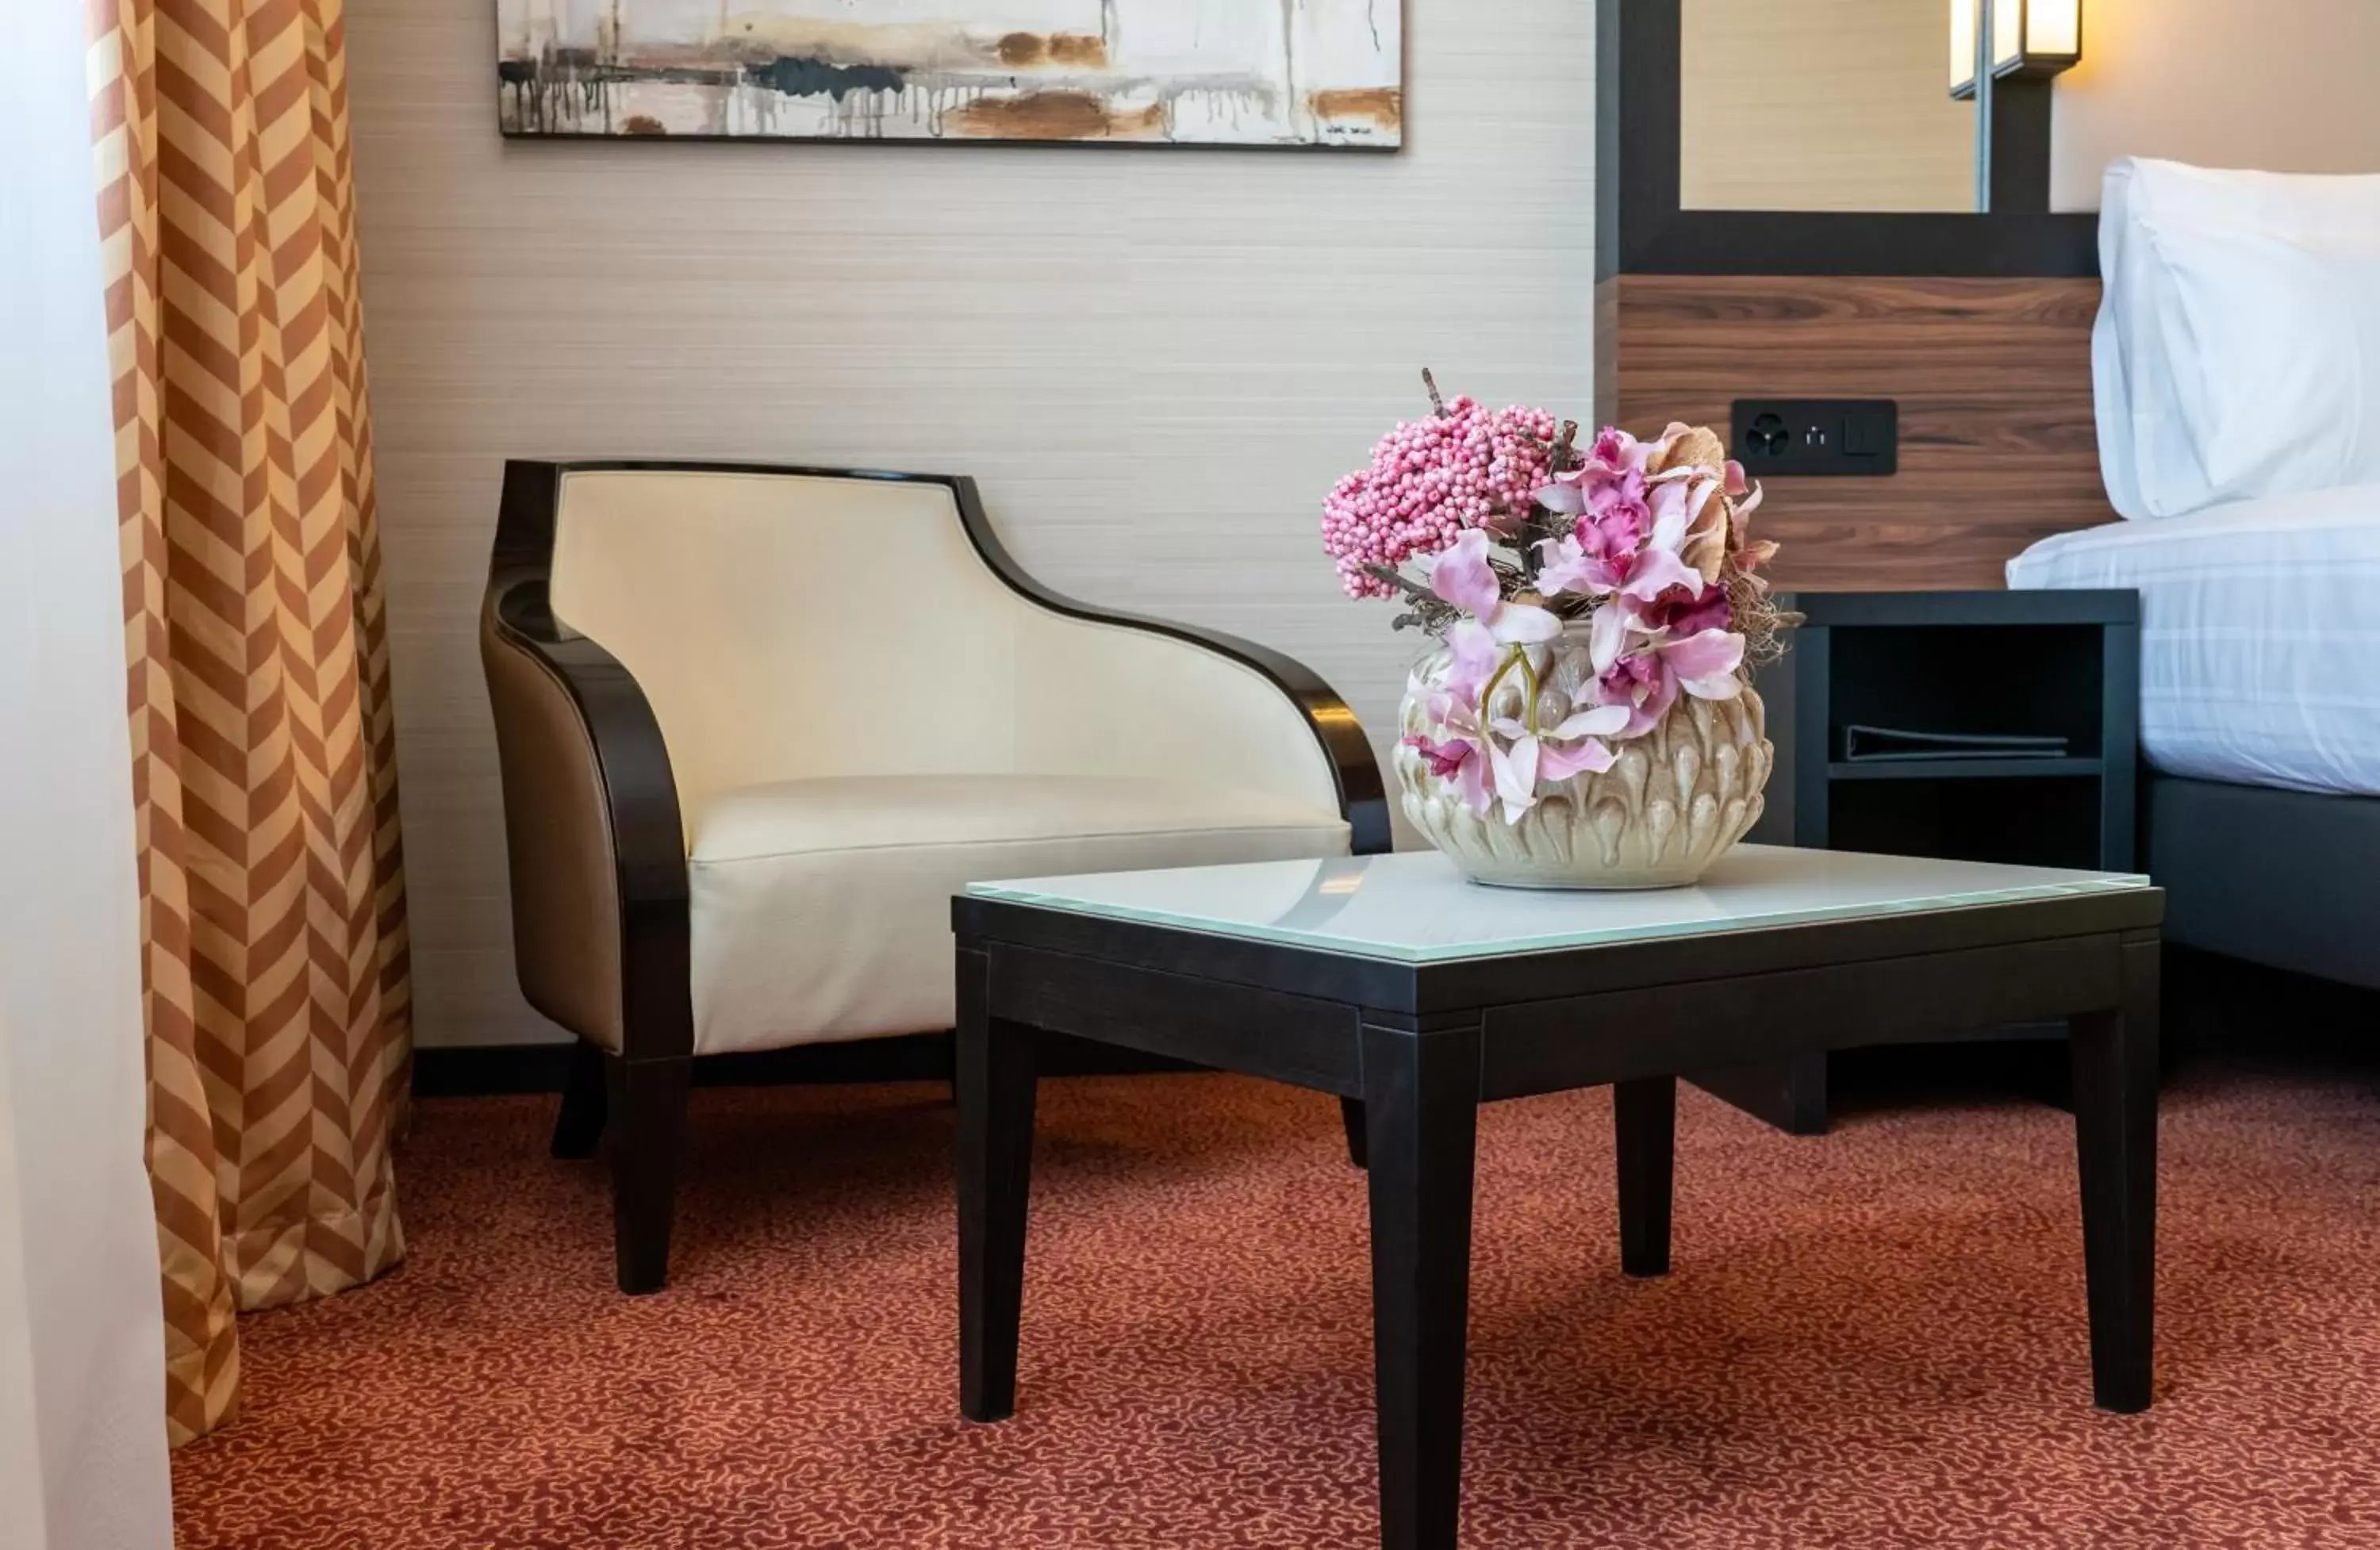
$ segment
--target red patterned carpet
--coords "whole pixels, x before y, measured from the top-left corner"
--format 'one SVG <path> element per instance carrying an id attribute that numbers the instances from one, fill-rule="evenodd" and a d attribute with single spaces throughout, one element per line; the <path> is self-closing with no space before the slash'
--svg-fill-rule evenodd
<path id="1" fill-rule="evenodd" d="M 926 1086 L 698 1093 L 674 1289 L 636 1302 L 612 1292 L 601 1172 L 545 1158 L 546 1100 L 448 1100 L 426 1104 L 401 1167 L 412 1262 L 373 1289 L 247 1323 L 244 1418 L 176 1459 L 181 1547 L 854 1546 L 900 1550 L 1320 1550 L 1374 1544 L 1364 1200 L 1328 1100 L 1226 1077 L 1154 1076 L 1046 1083 L 1018 1419 L 992 1429 L 955 1419 L 952 1111 Z M 1608 1096 L 1600 1091 L 1497 1107 L 1484 1118 L 1474 1300 L 1466 1544 L 1468 1547 L 2380 1546 L 2380 1092 L 2369 1077 L 2223 1071 L 2190 1076 L 2168 1095 L 2158 1407 L 2141 1418 L 2090 1408 L 2069 1123 L 2050 1108 L 1993 1101 L 1859 1115 L 1826 1141 L 1788 1140 L 1692 1092 L 1682 1110 L 1676 1274 L 1639 1285 L 1617 1274 Z"/>

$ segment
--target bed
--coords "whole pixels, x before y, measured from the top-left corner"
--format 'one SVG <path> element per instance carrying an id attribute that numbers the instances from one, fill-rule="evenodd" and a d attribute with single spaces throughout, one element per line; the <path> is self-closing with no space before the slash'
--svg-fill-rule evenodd
<path id="1" fill-rule="evenodd" d="M 2142 594 L 2142 752 L 2149 774 L 2142 805 L 2148 867 L 2168 892 L 2168 940 L 2280 969 L 2380 989 L 2380 177 L 2216 172 L 2166 163 L 2126 160 L 2109 169 L 2103 202 L 2101 254 L 2107 290 L 2093 345 L 2101 461 L 2111 503 L 2127 521 L 2045 539 L 2009 563 L 2009 585 L 2021 588 L 2127 587 Z"/>
<path id="2" fill-rule="evenodd" d="M 2046 539 L 2009 564 L 2013 588 L 2135 588 L 2142 595 L 2141 736 L 2149 781 L 2143 803 L 2149 869 L 2168 890 L 2171 940 L 2272 966 L 2380 989 L 2380 485 L 2254 501 L 2155 522 L 2127 522 Z"/>

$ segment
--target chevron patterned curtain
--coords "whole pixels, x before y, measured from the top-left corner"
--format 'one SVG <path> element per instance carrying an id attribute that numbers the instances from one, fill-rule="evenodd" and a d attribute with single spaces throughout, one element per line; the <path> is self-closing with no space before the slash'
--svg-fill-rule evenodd
<path id="1" fill-rule="evenodd" d="M 389 687 L 357 281 L 341 0 L 91 0 L 91 70 L 113 362 L 151 1057 L 151 1167 L 159 1221 L 168 1340 L 168 1428 L 178 1444 L 232 1415 L 238 1380 L 234 1312 L 297 1302 L 361 1284 L 402 1258 L 389 1153 L 408 1063 L 408 982 Z"/>

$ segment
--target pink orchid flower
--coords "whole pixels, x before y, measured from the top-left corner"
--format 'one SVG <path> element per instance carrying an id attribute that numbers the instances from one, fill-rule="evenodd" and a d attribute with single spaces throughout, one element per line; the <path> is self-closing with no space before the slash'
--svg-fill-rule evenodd
<path id="1" fill-rule="evenodd" d="M 1500 583 L 1488 559 L 1488 539 L 1481 530 L 1468 529 L 1435 561 L 1429 576 L 1434 595 L 1474 616 L 1457 623 L 1446 636 L 1453 662 L 1443 686 L 1454 696 L 1474 704 L 1510 649 L 1556 639 L 1562 630 L 1560 619 L 1543 608 L 1504 600 Z"/>
<path id="2" fill-rule="evenodd" d="M 1490 742 L 1489 759 L 1497 796 L 1501 800 L 1507 826 L 1515 825 L 1537 801 L 1536 791 L 1541 748 L 1536 738 L 1524 738 L 1508 748 Z"/>
<path id="3" fill-rule="evenodd" d="M 1606 552 L 1597 530 L 1584 524 L 1572 534 L 1541 540 L 1537 546 L 1541 562 L 1536 584 L 1546 596 L 1572 595 L 1589 597 L 1604 596 L 1617 590 L 1625 579 L 1624 558 L 1616 559 Z"/>
<path id="4" fill-rule="evenodd" d="M 1604 520 L 1581 520 L 1570 534 L 1538 542 L 1541 563 L 1537 585 L 1548 595 L 1605 596 L 1617 591 L 1646 599 L 1678 582 L 1682 572 L 1691 575 L 1673 550 L 1645 543 L 1634 513 L 1623 506 L 1615 506 Z"/>
<path id="5" fill-rule="evenodd" d="M 1695 527 L 1706 503 L 1722 489 L 1722 481 L 1697 468 L 1672 469 L 1655 478 L 1645 498 L 1652 515 L 1652 547 L 1673 552 L 1682 551 L 1688 533 Z"/>
<path id="6" fill-rule="evenodd" d="M 1666 668 L 1658 651 L 1641 651 L 1618 658 L 1598 678 L 1598 687 L 1607 703 L 1621 706 L 1628 710 L 1629 721 L 1619 735 L 1626 740 L 1641 736 L 1651 731 L 1673 705 L 1679 692 L 1676 672 Z"/>
<path id="7" fill-rule="evenodd" d="M 1657 649 L 1665 666 L 1677 674 L 1681 686 L 1694 697 L 1718 701 L 1736 698 L 1743 689 L 1739 674 L 1746 646 L 1744 636 L 1712 627 L 1691 636 L 1666 640 Z"/>
<path id="8" fill-rule="evenodd" d="M 1599 432 L 1592 451 L 1593 460 L 1616 468 L 1624 468 L 1641 472 L 1653 451 L 1628 432 L 1616 427 L 1606 427 Z"/>
<path id="9" fill-rule="evenodd" d="M 1538 801 L 1537 786 L 1609 769 L 1617 757 L 1604 740 L 1620 733 L 1630 721 L 1630 707 L 1597 703 L 1591 687 L 1566 699 L 1558 690 L 1543 690 L 1537 708 L 1560 719 L 1533 732 L 1518 716 L 1499 716 L 1484 726 L 1479 688 L 1459 684 L 1451 672 L 1424 701 L 1428 721 L 1444 737 L 1419 735 L 1405 738 L 1438 779 L 1453 781 L 1471 810 L 1484 817 L 1500 797 L 1507 823 L 1515 822 Z"/>
<path id="10" fill-rule="evenodd" d="M 1430 583 L 1435 596 L 1474 616 L 1494 643 L 1506 646 L 1539 643 L 1555 639 L 1561 632 L 1560 619 L 1543 608 L 1504 600 L 1499 578 L 1488 562 L 1488 536 L 1474 527 L 1462 532 L 1453 546 L 1439 554 L 1431 569 Z"/>
<path id="11" fill-rule="evenodd" d="M 1745 647 L 1744 637 L 1718 629 L 1707 629 L 1689 636 L 1658 640 L 1620 656 L 1597 681 L 1606 701 L 1630 708 L 1629 721 L 1619 736 L 1631 739 L 1650 733 L 1673 706 L 1681 691 L 1699 699 L 1724 700 L 1735 698 L 1743 689 L 1738 674 Z"/>
<path id="12" fill-rule="evenodd" d="M 1608 565 L 1602 575 L 1615 574 L 1620 577 L 1612 601 L 1597 610 L 1589 624 L 1589 658 L 1597 675 L 1608 672 L 1627 650 L 1630 634 L 1649 635 L 1659 633 L 1672 612 L 1682 604 L 1699 604 L 1707 587 L 1700 575 L 1671 551 L 1649 548 Z M 1719 588 L 1708 588 L 1723 608 L 1725 595 Z"/>
<path id="13" fill-rule="evenodd" d="M 1621 598 L 1638 605 L 1650 605 L 1672 592 L 1682 590 L 1691 599 L 1699 599 L 1706 584 L 1699 573 L 1691 567 L 1675 551 L 1649 546 L 1636 555 L 1619 591 Z"/>
<path id="14" fill-rule="evenodd" d="M 1498 793 L 1504 800 L 1508 823 L 1514 822 L 1538 800 L 1537 785 L 1565 781 L 1582 773 L 1598 773 L 1610 769 L 1618 757 L 1604 740 L 1623 731 L 1632 716 L 1627 705 L 1577 705 L 1559 724 L 1546 732 L 1532 733 L 1515 718 L 1498 718 L 1493 730 L 1511 740 L 1509 748 L 1490 742 L 1490 756 Z"/>
<path id="15" fill-rule="evenodd" d="M 1439 741 L 1424 736 L 1407 737 L 1404 743 L 1419 751 L 1436 777 L 1454 780 L 1461 795 L 1475 813 L 1484 817 L 1494 799 L 1488 757 L 1480 751 L 1493 744 L 1481 729 L 1476 709 L 1476 690 L 1461 699 L 1445 688 L 1430 695 L 1425 708 L 1431 721 L 1446 731 L 1465 734 Z"/>
<path id="16" fill-rule="evenodd" d="M 1615 508 L 1635 507 L 1641 514 L 1646 484 L 1643 454 L 1633 451 L 1623 452 L 1609 461 L 1599 453 L 1574 468 L 1554 474 L 1550 482 L 1535 492 L 1535 500 L 1548 511 L 1571 516 L 1592 515 L 1601 520 Z M 1607 430 L 1606 437 L 1625 434 Z"/>
<path id="17" fill-rule="evenodd" d="M 1572 516 L 1583 515 L 1588 510 L 1591 497 L 1587 485 L 1590 471 L 1586 466 L 1556 474 L 1551 482 L 1535 491 L 1533 500 L 1548 511 Z"/>
<path id="18" fill-rule="evenodd" d="M 1434 776 L 1439 779 L 1451 779 L 1477 751 L 1469 741 L 1459 739 L 1439 743 L 1425 735 L 1411 735 L 1402 740 L 1404 745 L 1415 748 Z"/>
<path id="19" fill-rule="evenodd" d="M 1452 661 L 1441 685 L 1447 695 L 1465 704 L 1475 705 L 1500 661 L 1502 652 L 1489 630 L 1474 619 L 1463 619 L 1453 626 L 1447 637 Z"/>
<path id="20" fill-rule="evenodd" d="M 1403 738 L 1404 745 L 1415 748 L 1433 775 L 1441 780 L 1453 780 L 1463 797 L 1475 813 L 1485 815 L 1492 800 L 1487 759 L 1480 756 L 1477 745 L 1469 739 L 1454 738 L 1440 742 L 1421 734 Z"/>
<path id="21" fill-rule="evenodd" d="M 1642 632 L 1678 640 L 1713 630 L 1726 632 L 1732 621 L 1732 602 L 1724 587 L 1706 585 L 1698 597 L 1686 587 L 1673 587 L 1660 593 L 1649 601 L 1633 604 L 1629 612 L 1630 623 Z"/>
<path id="22" fill-rule="evenodd" d="M 1642 472 L 1631 471 L 1620 479 L 1598 490 L 1591 499 L 1589 514 L 1607 549 L 1633 550 L 1641 546 L 1653 523 L 1646 501 L 1646 487 Z"/>

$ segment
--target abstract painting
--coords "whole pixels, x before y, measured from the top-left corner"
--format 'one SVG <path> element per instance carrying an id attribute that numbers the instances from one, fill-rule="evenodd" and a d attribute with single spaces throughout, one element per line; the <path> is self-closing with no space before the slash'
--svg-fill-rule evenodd
<path id="1" fill-rule="evenodd" d="M 1401 0 L 497 0 L 501 127 L 506 135 L 1097 142 L 1395 149 L 1402 137 Z"/>

